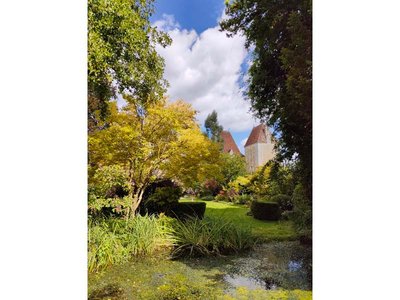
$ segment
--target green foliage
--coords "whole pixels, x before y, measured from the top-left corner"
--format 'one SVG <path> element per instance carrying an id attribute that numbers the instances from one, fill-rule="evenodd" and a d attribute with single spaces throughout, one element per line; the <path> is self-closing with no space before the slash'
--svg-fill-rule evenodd
<path id="1" fill-rule="evenodd" d="M 289 211 L 293 209 L 293 206 L 292 199 L 290 196 L 282 194 L 279 194 L 272 197 L 271 198 L 271 202 L 275 202 L 278 203 L 279 207 L 280 207 L 281 211 Z"/>
<path id="2" fill-rule="evenodd" d="M 154 9 L 154 0 L 141 1 L 133 0 L 88 0 L 88 78 L 89 104 L 89 122 L 95 126 L 99 120 L 98 109 L 104 118 L 107 108 L 106 102 L 116 95 L 116 92 L 125 95 L 125 99 L 140 106 L 144 106 L 159 99 L 165 91 L 167 84 L 163 78 L 164 62 L 160 55 L 156 52 L 156 44 L 165 47 L 171 43 L 170 37 L 165 33 L 157 30 L 151 26 L 150 17 Z"/>
<path id="3" fill-rule="evenodd" d="M 229 181 L 228 187 L 234 188 L 239 194 L 247 193 L 249 192 L 250 176 L 238 176 L 236 179 L 230 182 Z"/>
<path id="4" fill-rule="evenodd" d="M 226 187 L 230 182 L 235 180 L 236 179 L 240 176 L 244 176 L 246 173 L 246 163 L 244 158 L 238 155 L 232 155 L 226 153 L 222 155 L 222 163 L 221 167 L 222 171 L 222 179 L 223 177 L 222 184 Z"/>
<path id="5" fill-rule="evenodd" d="M 204 202 L 180 202 L 178 203 L 174 203 L 166 213 L 168 216 L 180 219 L 180 220 L 184 220 L 188 218 L 195 217 L 201 219 L 205 216 L 204 215 L 206 208 L 206 203 Z"/>
<path id="6" fill-rule="evenodd" d="M 200 199 L 206 201 L 210 201 L 214 200 L 214 197 L 210 195 L 209 196 L 205 196 Z"/>
<path id="7" fill-rule="evenodd" d="M 150 195 L 144 204 L 145 207 L 149 212 L 153 212 L 157 213 L 162 212 L 166 212 L 172 205 L 177 203 L 182 195 L 182 189 L 177 186 L 170 186 L 168 187 L 162 187 L 156 188 L 154 193 Z"/>
<path id="8" fill-rule="evenodd" d="M 222 192 L 218 194 L 214 199 L 215 201 L 220 202 L 220 201 L 227 202 L 229 201 L 229 199 L 226 194 L 225 192 Z"/>
<path id="9" fill-rule="evenodd" d="M 138 215 L 134 219 L 124 220 L 113 219 L 92 221 L 89 223 L 88 240 L 88 268 L 90 272 L 101 270 L 110 265 L 117 264 L 128 261 L 132 256 L 145 255 L 152 254 L 165 247 L 169 247 L 173 245 L 173 239 L 170 221 L 165 218 L 158 218 L 150 216 L 142 216 Z"/>
<path id="10" fill-rule="evenodd" d="M 129 178 L 126 172 L 122 167 L 116 165 L 107 166 L 101 167 L 96 170 L 92 180 L 91 186 L 96 195 L 108 198 L 116 196 L 123 196 L 124 191 L 127 194 L 129 190 L 130 186 L 128 182 Z M 121 192 L 121 195 L 117 194 Z"/>
<path id="11" fill-rule="evenodd" d="M 238 33 L 245 34 L 247 47 L 252 46 L 253 61 L 249 71 L 248 89 L 246 94 L 250 101 L 254 113 L 261 119 L 266 121 L 269 126 L 279 133 L 277 151 L 279 160 L 290 159 L 296 152 L 300 161 L 301 178 L 305 185 L 306 196 L 311 199 L 312 149 L 312 1 L 308 0 L 292 1 L 234 0 L 227 2 L 226 18 L 220 23 L 222 30 L 227 31 L 228 37 Z"/>
<path id="12" fill-rule="evenodd" d="M 253 198 L 251 195 L 245 194 L 241 194 L 243 195 L 238 195 L 234 197 L 233 202 L 233 203 L 238 204 L 250 204 L 252 202 Z"/>
<path id="13" fill-rule="evenodd" d="M 300 234 L 305 236 L 311 238 L 312 234 L 312 206 L 310 202 L 307 198 L 305 191 L 302 185 L 298 184 L 295 189 L 292 197 L 293 207 L 293 212 L 291 218 L 294 224 L 296 229 Z"/>
<path id="14" fill-rule="evenodd" d="M 280 219 L 281 215 L 281 211 L 278 204 L 276 203 L 271 202 L 267 202 L 253 201 L 251 204 L 251 211 L 254 218 L 261 220 L 268 220 L 275 221 Z"/>
<path id="15" fill-rule="evenodd" d="M 96 215 L 102 214 L 108 216 L 114 213 L 126 214 L 127 209 L 130 205 L 130 201 L 128 196 L 130 188 L 130 185 L 128 181 L 128 177 L 124 169 L 119 166 L 113 165 L 98 168 L 91 179 L 89 176 L 90 181 L 89 185 L 88 208 L 90 213 Z"/>
<path id="16" fill-rule="evenodd" d="M 250 248 L 254 245 L 255 241 L 249 228 L 237 227 L 230 221 L 222 218 L 205 217 L 203 220 L 196 218 L 191 218 L 185 221 L 178 221 L 175 226 L 175 231 L 176 247 L 173 252 L 174 256 L 188 255 L 190 256 L 219 255 L 224 253 L 237 252 Z"/>
<path id="17" fill-rule="evenodd" d="M 214 109 L 213 112 L 207 116 L 205 120 L 204 127 L 205 127 L 207 136 L 213 141 L 216 142 L 222 142 L 221 135 L 223 128 L 218 122 L 218 117 L 217 113 Z"/>
<path id="18" fill-rule="evenodd" d="M 222 188 L 218 181 L 215 179 L 207 179 L 202 185 L 201 190 L 201 194 L 204 195 L 210 195 L 214 196 L 218 194 L 221 190 Z"/>
<path id="19" fill-rule="evenodd" d="M 118 235 L 111 231 L 108 224 L 104 222 L 104 223 L 97 225 L 93 225 L 89 226 L 88 237 L 88 268 L 89 272 L 101 270 L 110 265 L 117 264 L 127 261 L 129 259 L 130 255 L 128 248 L 124 247 L 122 239 Z"/>
<path id="20" fill-rule="evenodd" d="M 169 104 L 165 99 L 148 107 L 146 117 L 138 116 L 133 105 L 128 105 L 124 110 L 113 115 L 110 126 L 94 133 L 89 136 L 89 163 L 92 169 L 116 165 L 124 169 L 128 177 L 131 204 L 129 208 L 129 215 L 133 217 L 142 200 L 144 192 L 149 185 L 158 180 L 162 176 L 173 179 L 188 185 L 194 182 L 201 182 L 218 171 L 219 150 L 216 145 L 203 136 L 195 120 L 195 112 L 190 105 L 182 101 L 177 101 Z"/>
<path id="21" fill-rule="evenodd" d="M 258 196 L 263 196 L 268 195 L 269 182 L 269 178 L 271 170 L 271 166 L 267 163 L 261 167 L 259 167 L 255 173 L 251 176 L 250 181 L 248 185 L 248 189 L 253 193 Z"/>

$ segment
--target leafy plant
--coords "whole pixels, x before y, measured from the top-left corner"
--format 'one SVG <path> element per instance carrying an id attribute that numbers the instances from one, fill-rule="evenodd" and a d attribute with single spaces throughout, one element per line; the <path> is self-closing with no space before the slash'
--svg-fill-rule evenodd
<path id="1" fill-rule="evenodd" d="M 215 196 L 220 192 L 222 188 L 216 179 L 208 179 L 203 183 L 202 188 L 202 194 L 206 196 L 211 195 L 211 196 Z"/>
<path id="2" fill-rule="evenodd" d="M 250 176 L 238 176 L 237 178 L 229 183 L 228 186 L 235 189 L 240 194 L 245 194 L 249 193 L 249 190 Z"/>
<path id="3" fill-rule="evenodd" d="M 177 186 L 170 186 L 168 187 L 164 187 L 156 188 L 154 193 L 150 195 L 144 204 L 145 208 L 148 212 L 154 212 L 156 213 L 165 212 L 169 210 L 171 206 L 177 203 L 182 195 L 182 189 Z"/>
<path id="4" fill-rule="evenodd" d="M 214 200 L 214 197 L 210 195 L 209 196 L 205 196 L 200 199 L 206 201 L 210 201 Z"/>
<path id="5" fill-rule="evenodd" d="M 135 105 L 128 105 L 121 111 L 116 111 L 112 118 L 111 124 L 106 128 L 90 135 L 88 140 L 89 150 L 89 163 L 92 169 L 117 165 L 124 169 L 125 173 L 128 178 L 130 203 L 128 212 L 130 217 L 134 217 L 143 198 L 143 194 L 150 184 L 159 180 L 161 176 L 177 180 L 187 185 L 209 178 L 210 173 L 218 172 L 218 167 L 214 162 L 219 160 L 219 152 L 218 147 L 202 134 L 195 120 L 195 112 L 190 105 L 182 101 L 177 101 L 169 104 L 164 98 L 148 107 L 145 114 L 138 114 Z"/>
<path id="6" fill-rule="evenodd" d="M 110 265 L 117 264 L 124 262 L 128 260 L 130 256 L 128 247 L 124 247 L 123 242 L 120 237 L 111 230 L 106 222 L 101 223 L 93 226 L 89 226 L 88 237 L 88 266 L 89 272 L 96 271 L 100 270 Z"/>
<path id="7" fill-rule="evenodd" d="M 167 83 L 163 78 L 164 62 L 162 58 L 155 50 L 157 45 L 165 47 L 170 44 L 171 40 L 167 33 L 162 32 L 155 27 L 151 26 L 150 17 L 154 9 L 154 0 L 141 1 L 129 0 L 110 1 L 88 0 L 88 90 L 89 100 L 88 111 L 90 131 L 101 129 L 100 123 L 107 113 L 107 105 L 109 100 L 116 96 L 117 91 L 129 102 L 144 106 L 158 100 L 165 91 Z"/>
<path id="8" fill-rule="evenodd" d="M 191 218 L 185 221 L 179 221 L 175 224 L 174 231 L 176 246 L 173 252 L 174 256 L 188 255 L 191 256 L 218 255 L 231 252 L 238 252 L 252 247 L 256 241 L 252 235 L 249 228 L 239 227 L 234 226 L 232 222 L 222 218 L 214 218 L 206 217 L 202 220 L 195 218 Z"/>
<path id="9" fill-rule="evenodd" d="M 251 203 L 251 202 L 253 199 L 251 195 L 244 194 L 242 195 L 238 195 L 234 197 L 234 201 L 232 201 L 236 204 L 247 204 Z"/>
<path id="10" fill-rule="evenodd" d="M 292 199 L 290 196 L 282 194 L 279 194 L 272 197 L 271 198 L 271 202 L 275 202 L 278 203 L 279 206 L 282 211 L 291 211 L 293 208 L 293 204 Z"/>
<path id="11" fill-rule="evenodd" d="M 122 263 L 126 261 L 133 256 L 146 255 L 152 254 L 163 248 L 170 247 L 174 244 L 174 241 L 171 222 L 169 218 L 163 217 L 157 218 L 153 216 L 143 216 L 137 215 L 134 219 L 124 220 L 118 219 L 114 219 L 90 221 L 89 225 L 88 240 L 88 268 L 90 272 L 97 271 L 105 268 L 110 265 Z"/>
<path id="12" fill-rule="evenodd" d="M 232 155 L 228 153 L 224 153 L 222 156 L 222 162 L 221 166 L 222 172 L 222 179 L 223 177 L 222 183 L 225 188 L 230 182 L 234 180 L 238 177 L 240 176 L 244 176 L 246 173 L 246 163 L 244 158 L 238 155 Z"/>
<path id="13" fill-rule="evenodd" d="M 296 229 L 300 234 L 305 236 L 311 239 L 312 233 L 312 208 L 311 203 L 309 199 L 307 199 L 306 193 L 302 185 L 298 184 L 295 189 L 292 197 L 293 207 L 293 213 L 291 214 L 291 218 L 294 224 Z"/>
<path id="14" fill-rule="evenodd" d="M 214 199 L 214 200 L 219 202 L 220 201 L 228 202 L 229 200 L 227 196 L 225 191 L 220 191 L 220 192 Z"/>

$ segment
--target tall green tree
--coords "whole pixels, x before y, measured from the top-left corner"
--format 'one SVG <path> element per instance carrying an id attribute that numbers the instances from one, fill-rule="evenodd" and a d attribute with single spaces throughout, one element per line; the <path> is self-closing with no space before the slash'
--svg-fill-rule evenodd
<path id="1" fill-rule="evenodd" d="M 223 128 L 218 122 L 218 115 L 217 113 L 214 109 L 211 114 L 208 115 L 206 119 L 204 124 L 206 131 L 207 135 L 212 141 L 217 142 L 222 142 L 221 135 Z"/>
<path id="2" fill-rule="evenodd" d="M 221 167 L 222 177 L 222 183 L 225 187 L 232 181 L 234 181 L 237 177 L 242 176 L 246 174 L 246 163 L 244 158 L 238 155 L 233 155 L 226 153 L 225 153 L 221 155 L 222 157 Z"/>
<path id="3" fill-rule="evenodd" d="M 252 49 L 253 62 L 249 70 L 249 80 L 246 95 L 251 103 L 252 109 L 256 116 L 264 121 L 280 135 L 277 146 L 279 160 L 290 159 L 297 153 L 300 167 L 300 175 L 308 197 L 311 202 L 312 188 L 312 9 L 311 0 L 234 0 L 226 2 L 227 10 L 226 9 L 227 18 L 220 23 L 222 30 L 227 31 L 228 36 L 242 32 L 246 38 L 246 46 Z"/>
<path id="4" fill-rule="evenodd" d="M 133 102 L 140 107 L 160 99 L 168 83 L 163 79 L 164 61 L 156 52 L 155 47 L 158 44 L 164 47 L 170 44 L 171 40 L 167 34 L 156 30 L 151 24 L 149 19 L 154 9 L 154 0 L 88 0 L 88 105 L 89 131 L 94 130 L 99 127 L 99 123 L 108 113 L 108 100 L 116 96 L 116 93 L 127 96 L 128 101 Z"/>

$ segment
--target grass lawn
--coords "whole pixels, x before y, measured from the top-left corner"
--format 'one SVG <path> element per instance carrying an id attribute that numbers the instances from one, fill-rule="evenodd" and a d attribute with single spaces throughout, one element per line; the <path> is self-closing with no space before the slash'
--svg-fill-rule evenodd
<path id="1" fill-rule="evenodd" d="M 245 215 L 250 209 L 244 205 L 242 205 L 225 202 L 206 201 L 195 199 L 196 202 L 206 202 L 206 211 L 204 215 L 228 219 L 238 226 L 250 227 L 254 235 L 263 240 L 291 240 L 296 239 L 297 235 L 291 225 L 291 221 L 264 221 L 255 219 L 251 216 Z M 180 202 L 192 202 L 187 198 L 182 198 Z"/>

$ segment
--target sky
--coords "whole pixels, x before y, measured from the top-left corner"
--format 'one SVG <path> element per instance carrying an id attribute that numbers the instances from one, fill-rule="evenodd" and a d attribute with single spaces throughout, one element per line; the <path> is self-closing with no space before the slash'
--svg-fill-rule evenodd
<path id="1" fill-rule="evenodd" d="M 198 112 L 197 119 L 202 126 L 206 117 L 214 110 L 218 113 L 218 120 L 225 130 L 229 130 L 242 153 L 244 153 L 244 145 L 251 129 L 259 123 L 249 112 L 250 108 L 249 102 L 244 100 L 242 92 L 243 76 L 250 63 L 248 53 L 244 46 L 245 38 L 239 34 L 229 39 L 224 32 L 220 32 L 218 22 L 224 15 L 224 0 L 155 0 L 155 13 L 151 18 L 151 22 L 161 30 L 168 32 L 173 41 L 171 46 L 165 48 L 157 47 L 157 51 L 165 60 L 165 71 L 164 76 L 170 84 L 167 94 L 171 101 L 181 99 L 192 104 Z"/>

